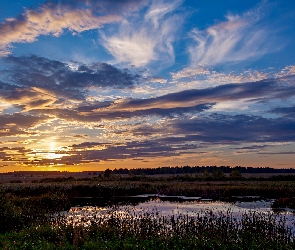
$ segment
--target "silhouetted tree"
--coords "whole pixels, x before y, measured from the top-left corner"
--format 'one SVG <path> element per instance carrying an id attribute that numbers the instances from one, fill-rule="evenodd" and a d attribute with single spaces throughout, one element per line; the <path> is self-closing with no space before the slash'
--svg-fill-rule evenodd
<path id="1" fill-rule="evenodd" d="M 233 170 L 230 174 L 230 178 L 235 179 L 241 179 L 242 177 L 241 173 L 239 171 L 235 170 Z"/>
<path id="2" fill-rule="evenodd" d="M 217 168 L 213 171 L 212 175 L 213 179 L 217 180 L 221 180 L 225 178 L 225 176 L 224 172 L 220 169 L 217 169 Z"/>
<path id="3" fill-rule="evenodd" d="M 105 170 L 104 173 L 104 177 L 106 178 L 110 178 L 112 174 L 112 170 L 110 170 L 109 168 Z"/>
<path id="4" fill-rule="evenodd" d="M 206 180 L 213 178 L 212 177 L 210 173 L 206 170 L 205 170 L 202 175 L 202 179 L 203 178 Z"/>

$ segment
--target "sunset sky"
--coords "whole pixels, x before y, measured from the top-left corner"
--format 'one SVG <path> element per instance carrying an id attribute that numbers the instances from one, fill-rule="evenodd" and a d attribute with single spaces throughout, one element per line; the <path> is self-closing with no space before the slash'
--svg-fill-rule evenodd
<path id="1" fill-rule="evenodd" d="M 146 167 L 197 165 L 219 165 L 286 168 L 295 167 L 295 0 L 272 1 L 234 0 L 165 0 L 75 0 L 42 1 L 38 0 L 0 0 L 0 172 L 34 170 L 80 171 Z"/>

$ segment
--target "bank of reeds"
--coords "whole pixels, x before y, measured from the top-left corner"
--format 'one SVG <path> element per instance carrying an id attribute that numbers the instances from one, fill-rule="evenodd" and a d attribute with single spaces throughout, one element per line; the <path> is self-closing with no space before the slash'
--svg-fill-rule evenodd
<path id="1" fill-rule="evenodd" d="M 294 249 L 294 236 L 290 227 L 287 226 L 285 218 L 271 213 L 267 214 L 255 212 L 246 213 L 236 219 L 229 210 L 227 213 L 216 213 L 209 211 L 192 216 L 187 215 L 159 216 L 156 211 L 144 212 L 140 214 L 129 211 L 121 211 L 113 210 L 103 216 L 98 215 L 91 218 L 80 216 L 78 221 L 75 217 L 71 219 L 64 216 L 57 216 L 49 223 L 38 226 L 31 227 L 17 232 L 11 232 L 0 236 L 0 245 L 1 249 Z"/>

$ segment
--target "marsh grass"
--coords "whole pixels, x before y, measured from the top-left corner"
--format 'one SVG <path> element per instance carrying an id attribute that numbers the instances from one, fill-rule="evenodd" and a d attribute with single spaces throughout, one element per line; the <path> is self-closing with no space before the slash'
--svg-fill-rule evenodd
<path id="1" fill-rule="evenodd" d="M 87 218 L 80 216 L 78 221 L 73 216 L 70 220 L 65 216 L 58 216 L 55 220 L 55 226 L 53 230 L 57 230 L 60 239 L 68 239 L 62 243 L 81 249 L 294 249 L 294 236 L 291 227 L 287 227 L 287 222 L 285 217 L 271 213 L 251 212 L 244 213 L 240 218 L 233 217 L 232 211 L 214 213 L 211 211 L 205 211 L 192 216 L 181 214 L 166 216 L 161 216 L 155 211 L 148 211 L 140 213 L 136 213 L 130 210 L 119 211 L 115 208 L 102 216 Z"/>
<path id="2" fill-rule="evenodd" d="M 222 212 L 205 211 L 191 216 L 187 214 L 179 214 L 168 216 L 159 215 L 155 210 L 142 212 L 138 213 L 131 209 L 126 209 L 122 211 L 118 211 L 115 207 L 102 215 L 97 212 L 97 216 L 87 217 L 82 215 L 69 217 L 66 213 L 53 216 L 49 222 L 24 228 L 18 232 L 14 231 L 0 235 L 0 248 L 3 249 L 294 249 L 294 235 L 290 226 L 289 228 L 285 217 L 271 213 L 251 212 L 244 213 L 239 217 L 234 217 L 232 211 Z"/>

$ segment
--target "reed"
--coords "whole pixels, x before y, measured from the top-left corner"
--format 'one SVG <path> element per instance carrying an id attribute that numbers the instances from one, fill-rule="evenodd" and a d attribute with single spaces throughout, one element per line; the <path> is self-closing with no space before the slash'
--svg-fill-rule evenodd
<path id="1" fill-rule="evenodd" d="M 13 232 L 4 235 L 0 235 L 0 245 L 1 249 L 294 249 L 294 235 L 291 228 L 287 226 L 285 218 L 279 215 L 254 212 L 244 213 L 240 218 L 234 218 L 231 211 L 215 213 L 211 211 L 205 211 L 194 216 L 185 215 L 181 214 L 169 216 L 161 216 L 155 211 L 147 211 L 140 213 L 136 213 L 130 210 L 119 211 L 114 209 L 101 216 L 98 215 L 91 218 L 80 216 L 78 220 L 63 215 L 57 216 L 49 223 L 38 226 L 28 228 L 17 233 Z"/>

